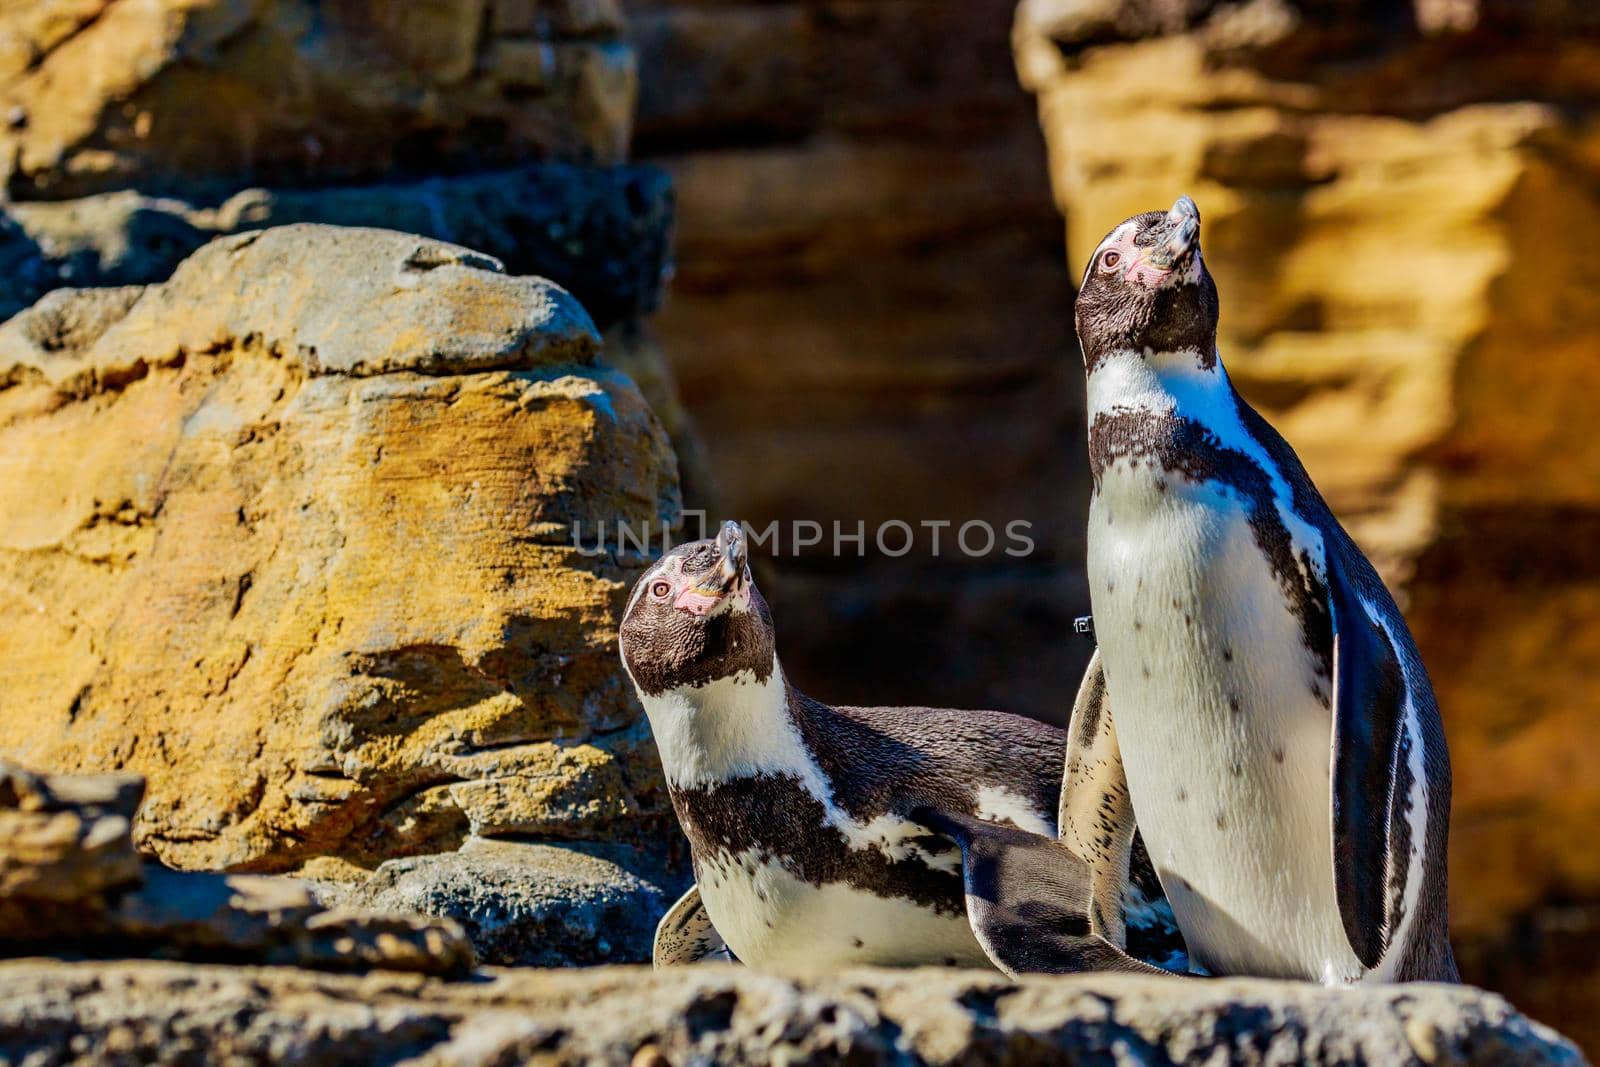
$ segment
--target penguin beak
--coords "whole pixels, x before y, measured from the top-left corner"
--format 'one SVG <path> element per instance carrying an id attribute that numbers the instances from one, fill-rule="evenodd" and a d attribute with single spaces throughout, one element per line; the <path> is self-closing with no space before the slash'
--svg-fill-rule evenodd
<path id="1" fill-rule="evenodd" d="M 1200 225 L 1200 218 L 1197 205 L 1188 195 L 1180 196 L 1166 215 L 1166 223 L 1171 228 L 1166 238 L 1148 251 L 1144 257 L 1144 261 L 1159 270 L 1168 271 L 1187 257 L 1197 247 Z"/>
<path id="2" fill-rule="evenodd" d="M 696 584 L 684 590 L 674 602 L 674 606 L 698 615 L 707 615 L 717 610 L 733 595 L 744 591 L 743 578 L 748 560 L 746 539 L 741 524 L 730 521 L 724 523 L 716 540 L 718 562 L 704 574 Z"/>
<path id="3" fill-rule="evenodd" d="M 738 522 L 729 521 L 724 523 L 716 541 L 720 556 L 720 562 L 715 574 L 715 579 L 724 593 L 732 591 L 736 583 L 740 581 L 746 569 L 747 557 L 747 546 L 742 527 Z"/>

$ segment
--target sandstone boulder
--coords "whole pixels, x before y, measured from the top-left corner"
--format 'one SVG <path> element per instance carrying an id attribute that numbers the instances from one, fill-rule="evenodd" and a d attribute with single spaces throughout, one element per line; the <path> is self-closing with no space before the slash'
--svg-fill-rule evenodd
<path id="1" fill-rule="evenodd" d="M 0 612 L 21 623 L 0 629 L 0 752 L 41 768 L 138 771 L 150 782 L 135 828 L 139 845 L 174 867 L 282 870 L 330 856 L 371 868 L 386 857 L 452 849 L 475 826 L 583 840 L 650 836 L 668 820 L 658 767 L 634 697 L 617 667 L 615 618 L 629 581 L 646 562 L 635 554 L 586 555 L 573 545 L 578 528 L 623 522 L 660 531 L 678 518 L 674 459 L 661 427 L 628 378 L 596 363 L 597 336 L 582 307 L 545 280 L 506 276 L 491 257 L 433 240 L 388 232 L 303 225 L 226 237 L 203 247 L 159 287 L 58 292 L 0 329 Z M 520 814 L 507 828 L 490 813 L 502 804 Z"/>
<path id="2" fill-rule="evenodd" d="M 829 977 L 784 977 L 715 965 L 657 973 L 635 968 L 486 972 L 467 984 L 383 973 L 362 978 L 295 971 L 147 963 L 92 965 L 20 959 L 0 964 L 0 1055 L 12 1062 L 142 1064 L 214 1062 L 313 1065 L 382 1061 L 472 1067 L 511 1063 L 674 1065 L 703 1064 L 1036 1064 L 1051 1063 L 1265 1065 L 1397 1064 L 1578 1067 L 1585 1061 L 1572 1045 L 1491 995 L 1463 987 L 1421 986 L 1331 991 L 1307 984 L 1239 980 L 1207 982 L 1098 975 L 1008 981 L 997 975 L 958 971 L 856 971 Z"/>
<path id="3" fill-rule="evenodd" d="M 20 199 L 60 198 L 133 186 L 151 192 L 192 191 L 209 183 L 231 190 L 252 182 L 301 184 L 473 169 L 539 160 L 616 162 L 627 149 L 634 94 L 634 55 L 621 38 L 621 16 L 612 0 L 432 0 L 405 4 L 360 0 L 327 5 L 308 0 L 15 0 L 0 14 L 0 188 Z"/>

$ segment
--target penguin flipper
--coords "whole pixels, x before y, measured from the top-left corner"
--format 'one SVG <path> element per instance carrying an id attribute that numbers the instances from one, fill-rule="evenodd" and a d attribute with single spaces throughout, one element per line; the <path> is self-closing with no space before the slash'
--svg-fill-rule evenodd
<path id="1" fill-rule="evenodd" d="M 693 885 L 665 914 L 656 927 L 652 952 L 653 967 L 657 969 L 707 962 L 721 962 L 736 961 L 725 942 L 715 929 L 705 909 L 697 885 Z"/>
<path id="2" fill-rule="evenodd" d="M 1393 790 L 1407 704 L 1406 684 L 1399 653 L 1388 633 L 1371 619 L 1362 600 L 1331 558 L 1328 571 L 1333 627 L 1332 827 L 1336 892 L 1345 933 L 1356 956 L 1365 968 L 1376 968 L 1387 949 L 1392 925 L 1388 920 L 1390 858 L 1408 850 L 1396 840 L 1397 820 Z"/>
<path id="3" fill-rule="evenodd" d="M 1109 970 L 1151 974 L 1170 973 L 1133 958 L 1090 929 L 1090 866 L 1058 841 L 1006 825 L 930 809 L 918 809 L 911 818 L 950 837 L 960 846 L 968 918 L 977 940 L 996 967 L 1012 977 L 1028 973 L 1071 973 Z"/>
<path id="4" fill-rule="evenodd" d="M 1068 722 L 1066 757 L 1058 813 L 1059 838 L 1073 854 L 1086 860 L 1090 869 L 1089 917 L 1092 931 L 1120 949 L 1126 946 L 1123 894 L 1129 877 L 1135 820 L 1112 718 L 1100 654 L 1097 649 L 1086 670 Z"/>

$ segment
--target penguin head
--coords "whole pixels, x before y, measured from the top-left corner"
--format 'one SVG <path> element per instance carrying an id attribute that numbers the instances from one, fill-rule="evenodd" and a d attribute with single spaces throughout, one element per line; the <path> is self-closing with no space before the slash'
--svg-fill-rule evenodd
<path id="1" fill-rule="evenodd" d="M 1168 212 L 1146 212 L 1123 221 L 1103 239 L 1086 266 L 1075 307 L 1076 327 L 1087 368 L 1092 371 L 1097 363 L 1112 352 L 1129 350 L 1142 353 L 1196 352 L 1203 361 L 1215 355 L 1218 306 L 1217 289 L 1201 256 L 1199 210 L 1190 197 L 1182 195 Z"/>
<path id="2" fill-rule="evenodd" d="M 671 550 L 641 576 L 630 595 L 618 634 L 622 659 L 636 686 L 647 695 L 656 695 L 681 687 L 696 687 L 749 670 L 764 678 L 772 665 L 775 646 L 770 610 L 751 579 L 746 535 L 740 523 L 726 521 L 715 538 L 686 543 Z"/>

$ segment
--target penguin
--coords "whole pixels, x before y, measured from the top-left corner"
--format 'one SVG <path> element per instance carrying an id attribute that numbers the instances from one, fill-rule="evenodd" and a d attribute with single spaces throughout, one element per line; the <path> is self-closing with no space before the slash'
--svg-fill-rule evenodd
<path id="1" fill-rule="evenodd" d="M 1063 805 L 1107 810 L 1116 830 L 1090 862 L 1093 898 L 1116 886 L 1135 819 L 1198 972 L 1311 980 L 1330 985 L 1411 980 L 1460 981 L 1447 936 L 1446 858 L 1451 782 L 1444 732 L 1427 673 L 1401 613 L 1375 570 L 1333 515 L 1291 447 L 1236 391 L 1217 351 L 1218 294 L 1201 252 L 1199 210 L 1187 195 L 1169 209 L 1130 217 L 1108 233 L 1086 265 L 1074 314 L 1087 374 L 1088 448 L 1092 479 L 1087 549 L 1096 651 L 1069 725 L 1072 758 L 1098 760 L 1108 768 Z"/>
<path id="2" fill-rule="evenodd" d="M 907 707 L 836 707 L 811 699 L 790 685 L 778 660 L 771 611 L 751 577 L 744 528 L 730 521 L 713 538 L 677 546 L 647 570 L 632 590 L 619 627 L 620 655 L 648 716 L 673 807 L 690 847 L 695 883 L 658 925 L 652 959 L 658 967 L 729 958 L 762 968 L 942 965 L 996 968 L 1008 974 L 1105 970 L 1163 973 L 1089 930 L 1088 864 L 1056 839 L 1065 738 L 1060 729 L 1013 714 Z M 1132 884 L 1117 913 L 1176 946 L 1176 930 L 1157 897 L 1152 874 L 1142 887 Z"/>

